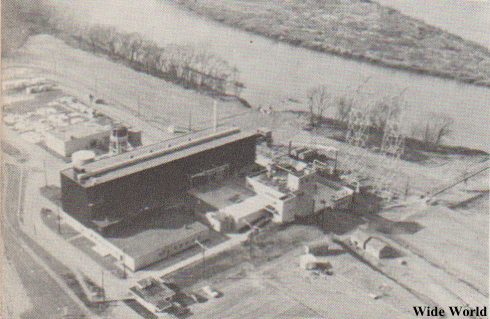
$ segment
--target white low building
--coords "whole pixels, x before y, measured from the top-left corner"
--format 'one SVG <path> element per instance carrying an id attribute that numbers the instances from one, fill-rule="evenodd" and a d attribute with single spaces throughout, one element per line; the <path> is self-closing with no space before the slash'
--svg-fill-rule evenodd
<path id="1" fill-rule="evenodd" d="M 278 167 L 272 167 L 265 173 L 253 176 L 247 177 L 247 185 L 254 190 L 254 192 L 270 199 L 272 208 L 274 209 L 274 216 L 273 220 L 276 222 L 285 222 L 294 220 L 295 217 L 316 213 L 326 209 L 348 209 L 352 202 L 353 191 L 337 182 L 325 178 L 310 170 L 304 170 L 301 172 L 294 172 Z"/>
<path id="2" fill-rule="evenodd" d="M 233 232 L 241 230 L 247 226 L 251 226 L 259 220 L 266 217 L 272 213 L 265 208 L 271 204 L 271 199 L 258 195 L 246 199 L 242 202 L 224 207 L 217 212 L 213 212 L 207 213 L 207 219 L 215 230 L 221 232 Z"/>
<path id="3" fill-rule="evenodd" d="M 45 142 L 47 147 L 64 157 L 70 156 L 77 151 L 92 148 L 101 143 L 107 144 L 111 133 L 111 126 L 103 126 L 94 122 L 84 122 L 62 127 L 58 127 L 52 130 L 45 132 Z"/>

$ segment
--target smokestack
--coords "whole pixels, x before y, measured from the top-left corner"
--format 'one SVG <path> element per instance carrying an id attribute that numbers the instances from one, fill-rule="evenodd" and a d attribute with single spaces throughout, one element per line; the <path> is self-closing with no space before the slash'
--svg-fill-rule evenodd
<path id="1" fill-rule="evenodd" d="M 215 133 L 217 130 L 217 121 L 218 123 L 217 116 L 217 101 L 215 98 L 213 101 L 213 128 Z"/>
<path id="2" fill-rule="evenodd" d="M 288 154 L 289 155 L 291 155 L 292 147 L 292 141 L 289 141 Z"/>

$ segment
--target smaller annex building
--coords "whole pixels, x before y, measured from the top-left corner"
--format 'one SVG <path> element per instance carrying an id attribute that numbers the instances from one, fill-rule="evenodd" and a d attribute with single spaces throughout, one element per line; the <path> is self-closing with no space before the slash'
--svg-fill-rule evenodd
<path id="1" fill-rule="evenodd" d="M 304 216 L 319 212 L 325 209 L 345 209 L 349 208 L 352 202 L 353 191 L 337 182 L 330 180 L 319 175 L 316 171 L 309 169 L 304 165 L 300 163 L 292 163 L 295 165 L 280 165 L 274 164 L 268 165 L 267 171 L 246 178 L 247 185 L 256 193 L 264 197 L 269 198 L 271 204 L 269 208 L 273 211 L 273 220 L 277 222 L 284 222 L 291 221 L 298 216 Z"/>
<path id="2" fill-rule="evenodd" d="M 93 148 L 101 144 L 108 144 L 109 139 L 112 130 L 110 125 L 103 126 L 95 122 L 87 121 L 71 125 L 58 127 L 52 130 L 47 131 L 44 133 L 46 146 L 58 154 L 64 157 L 69 157 L 76 151 Z"/>
<path id="3" fill-rule="evenodd" d="M 265 208 L 271 204 L 270 199 L 257 195 L 256 196 L 250 197 L 238 203 L 221 208 L 218 212 L 207 212 L 206 216 L 212 227 L 219 232 L 235 232 L 252 225 L 258 221 L 272 214 Z"/>
<path id="4" fill-rule="evenodd" d="M 120 262 L 125 267 L 133 272 L 144 268 L 185 250 L 197 245 L 196 241 L 205 242 L 210 236 L 210 228 L 182 213 L 165 211 L 160 212 L 148 211 L 134 220 L 112 225 L 107 230 L 105 236 L 87 227 L 68 214 L 63 217 L 74 229 L 96 244 L 93 250 L 102 256 L 110 255 Z"/>
<path id="5" fill-rule="evenodd" d="M 130 270 L 135 271 L 146 267 L 196 245 L 196 240 L 203 242 L 209 237 L 209 228 L 198 222 L 189 223 L 178 228 L 149 228 L 140 232 L 127 237 L 120 236 L 116 237 L 106 236 L 106 240 L 113 246 L 116 251 L 116 255 Z"/>
<path id="6" fill-rule="evenodd" d="M 363 250 L 368 254 L 378 259 L 389 258 L 395 258 L 400 256 L 399 252 L 394 248 L 380 238 L 373 236 L 361 230 L 357 230 L 351 235 L 350 240 L 353 245 L 357 248 Z"/>
<path id="7" fill-rule="evenodd" d="M 149 277 L 138 281 L 136 285 L 130 288 L 130 292 L 131 290 L 135 296 L 137 301 L 139 302 L 149 310 L 153 313 L 158 315 L 162 313 L 168 308 L 172 306 L 170 300 L 175 294 L 175 292 L 163 283 L 153 278 Z"/>

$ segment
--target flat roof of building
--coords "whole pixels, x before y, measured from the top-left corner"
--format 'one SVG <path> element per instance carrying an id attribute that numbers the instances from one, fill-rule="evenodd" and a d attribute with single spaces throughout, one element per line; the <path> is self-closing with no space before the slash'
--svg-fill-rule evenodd
<path id="1" fill-rule="evenodd" d="M 291 191 L 287 188 L 287 186 L 288 172 L 282 170 L 278 170 L 274 175 L 269 177 L 266 173 L 262 173 L 258 175 L 250 177 L 252 179 L 256 180 L 261 183 L 285 195 Z"/>
<path id="2" fill-rule="evenodd" d="M 203 201 L 219 210 L 220 209 L 237 203 L 255 195 L 253 191 L 245 187 L 245 183 L 244 179 L 233 179 L 229 179 L 218 183 L 212 183 L 193 188 L 187 192 L 202 201 Z"/>
<path id="3" fill-rule="evenodd" d="M 146 255 L 174 244 L 201 233 L 209 231 L 208 227 L 194 220 L 189 216 L 176 212 L 165 211 L 156 215 L 150 211 L 139 216 L 134 220 L 128 221 L 124 221 L 112 228 L 104 238 L 133 258 L 137 258 Z"/>
<path id="4" fill-rule="evenodd" d="M 261 196 L 260 195 L 256 195 L 236 204 L 225 207 L 219 211 L 233 217 L 237 221 L 242 218 L 259 211 L 263 209 L 268 205 L 272 204 L 272 200 Z"/>
<path id="5" fill-rule="evenodd" d="M 64 141 L 68 141 L 74 139 L 82 138 L 88 136 L 100 133 L 101 132 L 111 132 L 111 126 L 104 126 L 99 124 L 95 122 L 85 121 L 87 122 L 83 122 L 71 125 L 65 126 L 61 126 L 54 129 L 46 132 L 59 139 Z"/>
<path id="6" fill-rule="evenodd" d="M 74 171 L 72 168 L 62 171 L 63 174 L 85 187 L 89 187 L 151 168 L 183 158 L 225 145 L 239 140 L 251 137 L 258 134 L 255 132 L 242 132 L 238 129 L 234 128 L 226 128 L 216 132 L 211 129 L 184 135 L 180 137 L 168 140 L 155 144 L 139 148 L 133 151 L 121 154 L 84 165 L 83 167 L 87 180 L 80 182 L 75 179 Z"/>

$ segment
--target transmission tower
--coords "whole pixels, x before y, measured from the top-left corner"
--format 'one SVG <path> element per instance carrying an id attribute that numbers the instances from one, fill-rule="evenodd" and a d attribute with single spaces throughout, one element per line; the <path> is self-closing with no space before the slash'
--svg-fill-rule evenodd
<path id="1" fill-rule="evenodd" d="M 363 162 L 367 154 L 367 150 L 365 149 L 369 136 L 369 119 L 367 110 L 365 109 L 356 108 L 350 111 L 349 116 L 348 128 L 346 134 L 345 140 L 349 147 L 348 148 L 346 156 L 346 165 L 349 170 L 357 172 L 360 176 L 365 177 L 365 174 Z"/>
<path id="2" fill-rule="evenodd" d="M 348 126 L 345 138 L 347 145 L 345 164 L 346 168 L 352 172 L 356 172 L 359 178 L 369 177 L 369 172 L 365 163 L 368 152 L 366 148 L 369 137 L 369 132 L 370 120 L 369 116 L 370 112 L 370 106 L 375 99 L 376 93 L 365 89 L 366 84 L 370 80 L 370 76 L 365 79 L 359 84 L 357 88 L 348 93 L 352 95 L 352 102 L 353 106 L 348 115 Z"/>
<path id="3" fill-rule="evenodd" d="M 387 200 L 391 200 L 394 196 L 398 196 L 404 192 L 403 187 L 403 179 L 400 173 L 400 158 L 404 151 L 405 143 L 405 137 L 403 131 L 403 125 L 405 122 L 403 109 L 401 114 L 393 114 L 394 108 L 400 105 L 402 96 L 406 89 L 402 93 L 392 99 L 392 103 L 388 112 L 380 152 L 380 157 L 378 167 L 375 174 L 374 179 L 375 186 L 378 193 Z"/>
<path id="4" fill-rule="evenodd" d="M 401 121 L 389 120 L 385 126 L 381 147 L 381 153 L 386 156 L 390 156 L 398 160 L 404 151 L 405 143 L 405 137 L 402 131 L 402 125 Z"/>

